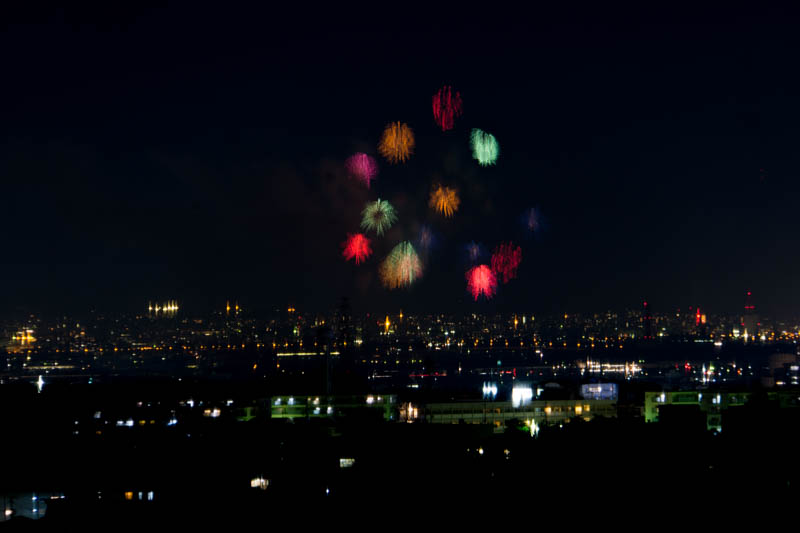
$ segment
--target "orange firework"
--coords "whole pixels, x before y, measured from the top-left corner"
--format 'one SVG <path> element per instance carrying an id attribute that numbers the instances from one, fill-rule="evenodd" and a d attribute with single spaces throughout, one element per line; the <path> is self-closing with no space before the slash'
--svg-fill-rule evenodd
<path id="1" fill-rule="evenodd" d="M 413 132 L 406 123 L 395 122 L 388 124 L 384 131 L 378 147 L 379 152 L 391 163 L 398 163 L 406 161 L 410 157 L 413 152 L 415 142 Z"/>
<path id="2" fill-rule="evenodd" d="M 457 190 L 446 187 L 439 186 L 430 194 L 429 206 L 445 217 L 448 218 L 452 217 L 459 207 L 460 201 Z"/>

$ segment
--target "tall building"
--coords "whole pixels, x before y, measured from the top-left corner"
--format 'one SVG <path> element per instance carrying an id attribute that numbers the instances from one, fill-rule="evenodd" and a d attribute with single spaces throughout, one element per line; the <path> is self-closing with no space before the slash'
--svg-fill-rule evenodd
<path id="1" fill-rule="evenodd" d="M 744 311 L 741 322 L 741 325 L 743 329 L 742 335 L 746 335 L 751 338 L 756 337 L 759 333 L 759 327 L 758 316 L 755 311 L 755 307 L 752 301 L 752 292 L 747 290 Z"/>
<path id="2" fill-rule="evenodd" d="M 652 315 L 648 306 L 647 301 L 643 301 L 643 312 L 642 316 L 643 330 L 643 336 L 644 340 L 653 340 L 654 336 Z"/>

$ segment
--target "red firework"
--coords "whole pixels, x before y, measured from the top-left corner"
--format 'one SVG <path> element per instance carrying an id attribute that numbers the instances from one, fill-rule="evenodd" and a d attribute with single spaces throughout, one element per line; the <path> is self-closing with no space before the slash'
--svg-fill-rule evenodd
<path id="1" fill-rule="evenodd" d="M 367 237 L 359 233 L 357 234 L 348 234 L 347 240 L 342 245 L 344 249 L 342 253 L 343 257 L 347 260 L 354 259 L 356 264 L 359 264 L 367 259 L 372 254 L 372 250 L 370 245 L 371 241 Z"/>
<path id="2" fill-rule="evenodd" d="M 514 247 L 513 243 L 501 243 L 495 250 L 491 257 L 491 267 L 504 284 L 517 277 L 517 270 L 521 261 L 522 252 L 520 247 Z"/>
<path id="3" fill-rule="evenodd" d="M 462 114 L 462 102 L 460 94 L 449 86 L 443 86 L 433 97 L 433 113 L 435 121 L 444 132 L 454 128 L 454 119 Z"/>
<path id="4" fill-rule="evenodd" d="M 377 164 L 373 158 L 366 154 L 362 153 L 356 153 L 348 158 L 345 163 L 346 168 L 349 174 L 354 178 L 362 182 L 369 188 L 372 180 L 374 179 L 378 172 Z"/>
<path id="5" fill-rule="evenodd" d="M 469 269 L 466 274 L 467 284 L 468 291 L 472 294 L 475 300 L 481 295 L 488 299 L 492 298 L 496 291 L 497 281 L 495 274 L 489 266 L 485 265 L 479 265 Z"/>

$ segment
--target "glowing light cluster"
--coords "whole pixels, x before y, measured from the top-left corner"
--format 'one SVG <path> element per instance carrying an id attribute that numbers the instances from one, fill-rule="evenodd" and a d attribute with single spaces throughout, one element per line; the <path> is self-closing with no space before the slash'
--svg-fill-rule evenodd
<path id="1" fill-rule="evenodd" d="M 481 295 L 488 299 L 492 298 L 496 292 L 497 281 L 496 276 L 492 269 L 487 265 L 479 265 L 469 269 L 466 274 L 468 292 L 469 290 L 476 302 Z"/>
<path id="2" fill-rule="evenodd" d="M 449 86 L 443 86 L 433 97 L 433 113 L 435 122 L 444 132 L 454 128 L 455 118 L 462 114 L 462 102 L 460 94 Z"/>
<path id="3" fill-rule="evenodd" d="M 376 177 L 378 170 L 376 160 L 365 153 L 356 153 L 348 158 L 345 163 L 348 174 L 353 178 L 361 182 L 369 188 L 372 180 Z"/>
<path id="4" fill-rule="evenodd" d="M 374 202 L 369 202 L 362 212 L 362 218 L 361 227 L 365 230 L 374 231 L 380 236 L 394 224 L 397 220 L 396 212 L 388 201 L 378 199 Z"/>
<path id="5" fill-rule="evenodd" d="M 406 287 L 411 284 L 422 275 L 422 265 L 418 255 L 410 242 L 406 241 L 397 244 L 381 265 L 380 270 L 381 280 L 386 287 L 392 289 Z"/>
<path id="6" fill-rule="evenodd" d="M 439 186 L 430 194 L 429 206 L 445 217 L 448 218 L 452 217 L 459 207 L 460 201 L 457 190 L 446 187 Z"/>
<path id="7" fill-rule="evenodd" d="M 481 166 L 485 166 L 494 165 L 499 155 L 499 145 L 493 135 L 476 128 L 472 130 L 470 139 L 473 152 L 473 157 L 478 161 Z"/>
<path id="8" fill-rule="evenodd" d="M 521 261 L 522 251 L 520 247 L 516 247 L 511 243 L 502 243 L 496 248 L 491 258 L 491 268 L 496 273 L 498 278 L 504 283 L 506 283 L 517 276 L 517 270 Z"/>
<path id="9" fill-rule="evenodd" d="M 409 159 L 414 150 L 415 142 L 413 131 L 407 124 L 399 122 L 393 122 L 386 126 L 379 144 L 378 149 L 381 155 L 385 157 L 390 163 L 398 163 L 403 162 Z"/>
<path id="10" fill-rule="evenodd" d="M 348 234 L 347 240 L 341 245 L 344 247 L 342 254 L 347 261 L 353 259 L 357 265 L 366 260 L 372 253 L 371 244 L 370 240 L 364 235 L 359 233 L 357 234 Z"/>

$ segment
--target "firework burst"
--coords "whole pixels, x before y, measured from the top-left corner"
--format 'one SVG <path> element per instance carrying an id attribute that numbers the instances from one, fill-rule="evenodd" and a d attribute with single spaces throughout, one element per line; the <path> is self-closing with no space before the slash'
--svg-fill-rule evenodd
<path id="1" fill-rule="evenodd" d="M 387 201 L 378 199 L 374 202 L 369 202 L 362 211 L 362 219 L 361 226 L 363 230 L 375 231 L 377 235 L 381 235 L 393 225 L 397 220 L 396 212 L 392 206 Z"/>
<path id="2" fill-rule="evenodd" d="M 366 260 L 372 253 L 371 244 L 370 240 L 364 235 L 359 233 L 357 234 L 348 234 L 347 240 L 342 244 L 343 248 L 342 256 L 347 260 L 354 259 L 356 265 L 357 265 Z"/>
<path id="3" fill-rule="evenodd" d="M 415 142 L 413 131 L 407 124 L 398 122 L 388 124 L 384 131 L 379 144 L 378 149 L 381 155 L 385 157 L 390 163 L 399 163 L 404 162 L 409 159 L 414 150 Z"/>
<path id="4" fill-rule="evenodd" d="M 356 153 L 348 158 L 345 163 L 348 174 L 353 178 L 364 183 L 368 189 L 372 181 L 378 173 L 378 169 L 376 161 L 368 155 L 363 153 Z"/>
<path id="5" fill-rule="evenodd" d="M 449 86 L 443 86 L 433 97 L 433 113 L 436 124 L 441 128 L 443 132 L 454 128 L 454 119 L 462 114 L 462 102 L 460 94 Z"/>
<path id="6" fill-rule="evenodd" d="M 446 218 L 451 218 L 458 209 L 460 203 L 460 199 L 456 189 L 452 189 L 448 187 L 439 186 L 430 194 L 429 206 L 441 214 Z"/>
<path id="7" fill-rule="evenodd" d="M 410 242 L 406 241 L 395 246 L 394 248 L 380 266 L 380 275 L 383 283 L 387 288 L 392 289 L 404 287 L 408 286 L 421 276 L 422 272 L 422 265 L 418 255 Z"/>
<path id="8" fill-rule="evenodd" d="M 522 251 L 520 247 L 514 247 L 513 243 L 501 243 L 494 251 L 491 257 L 491 268 L 502 282 L 506 283 L 517 276 L 517 270 L 521 261 Z"/>
<path id="9" fill-rule="evenodd" d="M 473 241 L 469 243 L 466 247 L 466 251 L 470 262 L 474 264 L 478 262 L 480 258 L 484 255 L 483 247 L 479 244 Z"/>
<path id="10" fill-rule="evenodd" d="M 473 152 L 473 157 L 478 161 L 481 166 L 485 166 L 494 165 L 499 155 L 499 145 L 493 135 L 476 128 L 472 130 L 470 139 Z"/>
<path id="11" fill-rule="evenodd" d="M 496 292 L 497 282 L 496 276 L 493 270 L 488 265 L 479 265 L 469 269 L 466 274 L 467 286 L 468 291 L 472 294 L 476 302 L 481 295 L 488 299 L 492 298 Z"/>

